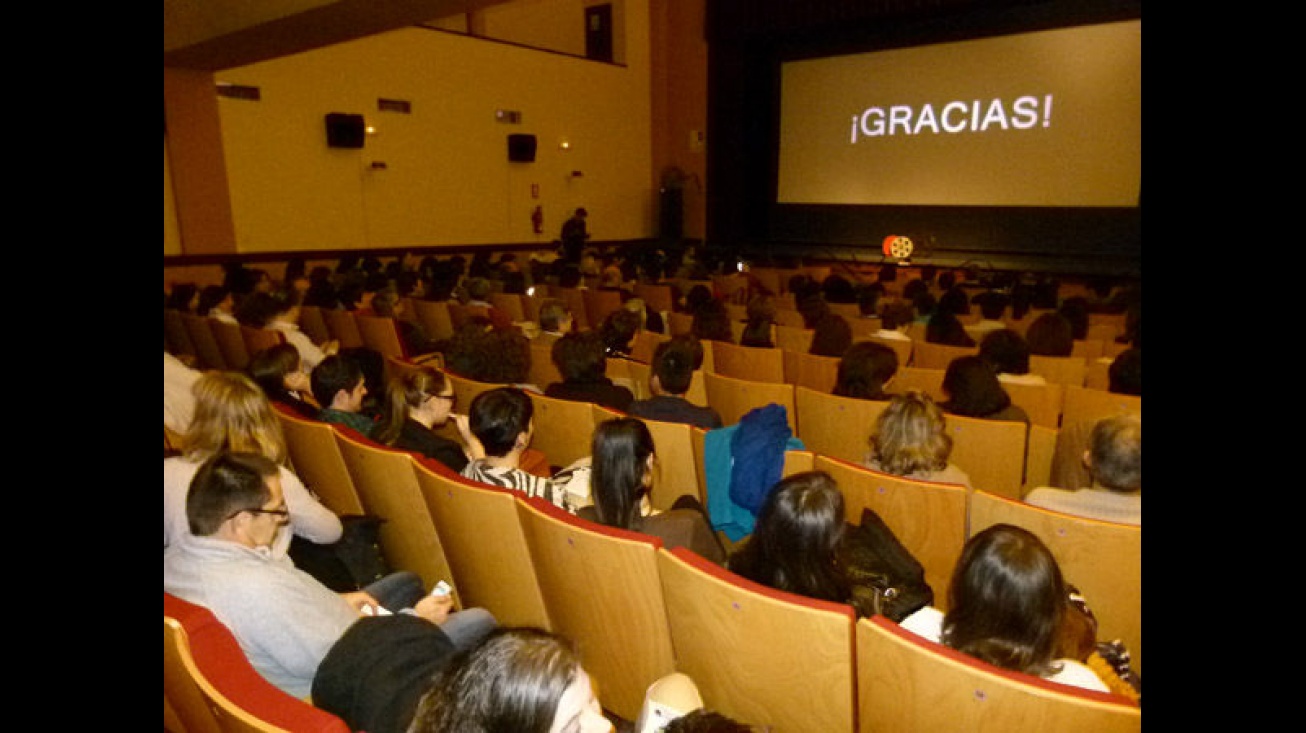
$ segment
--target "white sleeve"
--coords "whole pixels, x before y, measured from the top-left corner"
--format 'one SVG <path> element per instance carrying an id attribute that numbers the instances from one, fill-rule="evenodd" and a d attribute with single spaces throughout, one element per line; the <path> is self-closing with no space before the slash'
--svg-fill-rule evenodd
<path id="1" fill-rule="evenodd" d="M 290 528 L 294 534 L 318 544 L 329 544 L 338 541 L 343 533 L 343 526 L 338 516 L 319 502 L 297 476 L 287 468 L 281 467 L 281 480 L 283 493 L 287 507 L 290 512 Z"/>

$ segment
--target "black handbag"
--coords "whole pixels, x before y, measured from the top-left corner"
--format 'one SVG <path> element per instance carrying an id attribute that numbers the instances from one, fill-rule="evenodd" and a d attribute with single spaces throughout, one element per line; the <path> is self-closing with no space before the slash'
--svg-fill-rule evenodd
<path id="1" fill-rule="evenodd" d="M 340 541 L 329 544 L 314 543 L 297 536 L 293 537 L 288 553 L 296 567 L 308 573 L 333 590 L 339 592 L 349 592 L 358 590 L 388 574 L 390 570 L 379 546 L 379 527 L 387 520 L 373 515 L 341 515 L 343 531 Z"/>
<path id="2" fill-rule="evenodd" d="M 934 602 L 934 591 L 924 579 L 924 568 L 901 543 L 892 531 L 872 509 L 864 508 L 860 525 L 848 525 L 840 549 L 840 558 L 851 586 L 853 604 L 860 616 L 882 615 L 898 623 L 915 611 Z"/>

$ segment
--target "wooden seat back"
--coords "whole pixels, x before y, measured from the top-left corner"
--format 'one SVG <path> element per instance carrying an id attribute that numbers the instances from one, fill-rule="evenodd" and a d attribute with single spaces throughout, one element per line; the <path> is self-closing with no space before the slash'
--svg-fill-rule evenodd
<path id="1" fill-rule="evenodd" d="M 444 301 L 435 301 L 423 299 L 413 299 L 412 304 L 412 310 L 418 322 L 432 340 L 441 340 L 451 338 L 454 332 L 453 322 L 448 303 Z"/>
<path id="2" fill-rule="evenodd" d="M 1029 365 L 1031 373 L 1042 375 L 1048 382 L 1068 386 L 1083 386 L 1087 371 L 1087 360 L 1082 357 L 1074 356 L 1057 357 L 1040 355 L 1031 355 Z"/>
<path id="3" fill-rule="evenodd" d="M 634 360 L 647 364 L 651 364 L 656 349 L 659 344 L 670 339 L 669 335 L 647 330 L 642 330 L 637 333 L 632 345 L 630 357 Z"/>
<path id="4" fill-rule="evenodd" d="M 266 328 L 257 328 L 241 324 L 240 328 L 247 352 L 251 358 L 263 351 L 286 342 L 285 332 Z"/>
<path id="5" fill-rule="evenodd" d="M 672 311 L 667 315 L 665 324 L 669 335 L 674 336 L 688 334 L 692 333 L 693 318 L 691 314 L 682 312 Z"/>
<path id="6" fill-rule="evenodd" d="M 552 351 L 553 343 L 545 343 L 534 341 L 529 344 L 530 354 L 530 366 L 527 379 L 528 383 L 533 384 L 543 389 L 554 383 L 563 381 L 563 377 L 552 359 Z"/>
<path id="7" fill-rule="evenodd" d="M 971 497 L 971 536 L 994 524 L 1005 523 L 1021 527 L 1037 535 L 1052 551 L 1067 582 L 1080 589 L 1098 621 L 1099 640 L 1122 639 L 1131 653 L 1133 667 L 1141 671 L 1141 527 L 1101 521 L 1045 509 L 977 489 Z"/>
<path id="8" fill-rule="evenodd" d="M 281 427 L 292 466 L 296 474 L 321 500 L 323 505 L 339 515 L 356 515 L 364 513 L 363 505 L 343 458 L 331 424 L 305 418 L 286 405 L 274 403 L 274 409 Z"/>
<path id="9" fill-rule="evenodd" d="M 902 394 L 911 389 L 917 389 L 927 394 L 936 402 L 946 401 L 947 397 L 942 387 L 943 380 L 946 373 L 945 369 L 915 367 L 916 366 L 900 366 L 897 372 L 886 388 L 890 394 Z"/>
<path id="10" fill-rule="evenodd" d="M 579 519 L 539 498 L 520 498 L 517 504 L 553 630 L 577 642 L 583 651 L 585 667 L 593 679 L 603 707 L 628 720 L 637 720 L 648 685 L 676 669 L 656 555 L 662 542 L 655 537 L 613 528 Z"/>
<path id="11" fill-rule="evenodd" d="M 533 419 L 535 427 L 530 447 L 543 452 L 552 466 L 565 467 L 580 458 L 590 455 L 595 422 L 592 403 L 555 398 L 534 392 L 527 392 L 534 405 Z"/>
<path id="12" fill-rule="evenodd" d="M 914 634 L 881 615 L 859 620 L 856 625 L 856 658 L 860 733 L 932 733 L 936 731 L 1059 731 L 1085 733 L 1138 733 L 1141 729 L 1141 710 L 1125 697 L 1049 682 L 1030 675 L 1003 670 Z"/>
<path id="13" fill-rule="evenodd" d="M 578 331 L 583 331 L 598 327 L 598 323 L 591 323 L 588 316 L 584 295 L 584 290 L 577 288 L 558 287 L 553 289 L 553 296 L 563 301 L 568 311 L 573 316 L 573 328 Z"/>
<path id="14" fill-rule="evenodd" d="M 184 357 L 199 357 L 196 347 L 186 328 L 183 317 L 183 312 L 175 309 L 164 308 L 164 322 L 165 344 L 166 349 L 175 356 Z"/>
<path id="15" fill-rule="evenodd" d="M 1031 425 L 1040 425 L 1054 429 L 1059 428 L 1065 387 L 1052 381 L 1042 385 L 1005 382 L 1000 385 L 1011 399 L 1012 403 L 1023 409 L 1029 417 Z"/>
<path id="16" fill-rule="evenodd" d="M 712 342 L 712 369 L 718 374 L 758 382 L 785 383 L 785 368 L 784 353 L 780 348 L 752 347 L 723 342 Z"/>
<path id="17" fill-rule="evenodd" d="M 621 293 L 614 290 L 586 289 L 581 292 L 587 321 L 591 329 L 598 330 L 609 314 L 622 308 Z"/>
<path id="18" fill-rule="evenodd" d="M 327 325 L 320 306 L 300 305 L 299 328 L 314 344 L 319 345 L 331 340 L 330 330 Z"/>
<path id="19" fill-rule="evenodd" d="M 814 330 L 805 328 L 800 325 L 790 325 L 782 324 L 778 321 L 773 327 L 774 343 L 777 348 L 796 353 L 809 353 L 814 336 Z"/>
<path id="20" fill-rule="evenodd" d="M 243 371 L 249 364 L 250 356 L 242 331 L 243 325 L 210 319 L 209 324 L 219 347 L 222 352 L 227 370 Z"/>
<path id="21" fill-rule="evenodd" d="M 641 418 L 650 431 L 655 447 L 656 463 L 649 495 L 650 503 L 654 509 L 666 511 L 682 494 L 696 497 L 705 507 L 707 498 L 700 492 L 700 478 L 701 468 L 696 461 L 693 445 L 693 426 L 685 423 L 667 422 Z M 596 423 L 607 417 L 596 411 Z"/>
<path id="22" fill-rule="evenodd" d="M 226 365 L 225 359 L 211 328 L 208 317 L 186 313 L 182 315 L 183 324 L 194 346 L 200 369 L 209 369 L 226 370 Z"/>
<path id="23" fill-rule="evenodd" d="M 869 452 L 868 439 L 874 431 L 879 414 L 889 405 L 888 401 L 865 400 L 839 396 L 798 385 L 794 390 L 798 425 L 797 434 L 807 448 L 821 454 L 860 464 Z"/>
<path id="24" fill-rule="evenodd" d="M 783 350 L 784 381 L 797 387 L 806 387 L 816 391 L 828 393 L 832 392 L 837 382 L 841 358 Z"/>
<path id="25" fill-rule="evenodd" d="M 188 733 L 267 733 L 291 731 L 310 733 L 349 733 L 349 727 L 338 717 L 290 695 L 271 684 L 250 664 L 232 632 L 207 609 L 164 592 L 164 663 L 165 707 L 171 708 Z"/>
<path id="26" fill-rule="evenodd" d="M 793 385 L 740 379 L 705 371 L 703 375 L 708 405 L 717 410 L 725 425 L 736 424 L 748 411 L 773 403 L 785 406 L 788 425 L 796 434 L 796 409 Z"/>
<path id="27" fill-rule="evenodd" d="M 394 318 L 374 315 L 356 314 L 355 319 L 358 331 L 364 346 L 378 352 L 384 357 L 402 359 L 411 358 L 399 334 L 398 325 Z"/>
<path id="28" fill-rule="evenodd" d="M 491 292 L 486 299 L 492 306 L 501 311 L 514 323 L 521 322 L 528 320 L 523 296 L 518 293 Z"/>
<path id="29" fill-rule="evenodd" d="M 935 343 L 924 340 L 913 342 L 911 367 L 946 370 L 951 361 L 959 356 L 977 355 L 979 351 L 979 346 L 957 346 Z"/>
<path id="30" fill-rule="evenodd" d="M 1018 499 L 1023 495 L 1024 475 L 1028 427 L 1024 422 L 1006 421 L 972 418 L 949 414 L 946 418 L 947 432 L 952 436 L 953 446 L 949 461 L 967 473 L 973 488 L 982 488 L 996 494 Z"/>
<path id="31" fill-rule="evenodd" d="M 518 494 L 506 489 L 485 485 L 465 479 L 433 461 L 418 458 L 413 463 L 419 486 L 444 548 L 447 561 L 464 603 L 489 610 L 501 626 L 534 626 L 552 629 L 516 504 Z"/>
<path id="32" fill-rule="evenodd" d="M 661 549 L 657 558 L 678 670 L 692 678 L 711 709 L 733 718 L 780 731 L 823 733 L 855 730 L 855 680 L 852 653 L 855 613 L 851 606 L 812 599 L 768 588 L 722 569 L 685 548 Z"/>
<path id="33" fill-rule="evenodd" d="M 902 339 L 888 338 L 876 336 L 868 336 L 863 340 L 872 341 L 884 345 L 894 350 L 898 358 L 898 363 L 900 369 L 911 364 L 914 342 L 909 339 Z"/>
<path id="34" fill-rule="evenodd" d="M 643 299 L 647 306 L 660 313 L 664 314 L 674 311 L 674 298 L 671 286 L 666 284 L 658 284 L 637 282 L 634 288 L 634 296 Z"/>
<path id="35" fill-rule="evenodd" d="M 332 339 L 338 342 L 341 349 L 353 348 L 365 346 L 353 311 L 337 308 L 323 310 L 322 314 Z"/>
<path id="36" fill-rule="evenodd" d="M 926 581 L 935 592 L 934 607 L 947 609 L 947 591 L 954 568 L 967 536 L 966 522 L 968 503 L 967 490 L 961 485 L 915 480 L 872 470 L 860 464 L 817 454 L 814 468 L 828 472 L 839 486 L 844 496 L 847 521 L 859 525 L 864 508 L 870 508 L 884 520 L 900 541 L 924 567 Z"/>
<path id="37" fill-rule="evenodd" d="M 451 585 L 456 607 L 463 607 L 455 579 L 452 574 L 438 533 L 417 480 L 411 453 L 382 446 L 343 426 L 333 425 L 342 456 L 367 513 L 385 519 L 380 526 L 379 545 L 392 570 L 409 570 L 420 576 L 426 588 L 432 588 L 442 579 Z"/>

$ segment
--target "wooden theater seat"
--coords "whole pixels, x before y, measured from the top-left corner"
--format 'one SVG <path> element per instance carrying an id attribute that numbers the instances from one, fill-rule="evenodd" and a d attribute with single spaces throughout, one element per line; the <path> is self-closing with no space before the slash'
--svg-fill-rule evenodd
<path id="1" fill-rule="evenodd" d="M 1026 674 L 1004 670 L 918 636 L 881 615 L 859 620 L 856 625 L 856 652 L 859 733 L 934 733 L 938 731 L 1057 731 L 1061 733 L 1136 733 L 1141 730 L 1141 709 L 1128 698 L 1046 681 Z"/>
<path id="2" fill-rule="evenodd" d="M 489 609 L 501 626 L 533 626 L 552 629 L 516 505 L 518 495 L 512 491 L 467 480 L 431 460 L 418 458 L 414 462 L 414 472 L 441 540 L 450 569 L 465 605 Z"/>
<path id="3" fill-rule="evenodd" d="M 609 527 L 579 519 L 539 498 L 522 498 L 516 501 L 553 630 L 579 643 L 602 706 L 631 721 L 638 717 L 648 685 L 676 669 L 657 562 L 659 538 Z"/>
<path id="4" fill-rule="evenodd" d="M 214 318 L 210 318 L 209 324 L 223 356 L 227 369 L 231 370 L 242 371 L 248 366 L 251 355 L 246 344 L 242 330 L 243 326 L 239 324 L 221 321 Z"/>
<path id="5" fill-rule="evenodd" d="M 337 341 L 341 349 L 353 348 L 365 346 L 355 318 L 355 312 L 337 308 L 322 310 L 325 322 L 333 340 Z"/>
<path id="6" fill-rule="evenodd" d="M 327 325 L 320 306 L 300 305 L 299 328 L 315 344 L 320 346 L 331 339 L 330 331 Z"/>
<path id="7" fill-rule="evenodd" d="M 872 470 L 856 462 L 850 462 L 818 454 L 814 468 L 828 472 L 839 486 L 844 496 L 847 521 L 859 525 L 864 509 L 871 508 L 891 528 L 899 540 L 925 568 L 925 580 L 935 592 L 934 606 L 947 608 L 947 590 L 953 570 L 966 539 L 968 499 L 966 489 L 960 485 L 910 479 Z"/>
<path id="8" fill-rule="evenodd" d="M 333 425 L 345 464 L 368 514 L 380 517 L 385 520 L 380 526 L 379 545 L 392 570 L 409 570 L 421 576 L 425 588 L 432 588 L 443 579 L 451 586 L 456 607 L 463 607 L 456 582 L 448 563 L 441 540 L 417 480 L 413 465 L 414 458 L 410 453 L 389 448 L 373 442 L 347 427 Z"/>
<path id="9" fill-rule="evenodd" d="M 1100 521 L 1045 509 L 978 490 L 972 494 L 970 531 L 972 535 L 993 524 L 1008 523 L 1027 529 L 1042 539 L 1056 558 L 1066 580 L 1080 589 L 1098 620 L 1100 640 L 1121 638 L 1131 653 L 1133 667 L 1141 671 L 1141 527 Z"/>
<path id="10" fill-rule="evenodd" d="M 660 549 L 657 557 L 672 642 L 676 652 L 676 670 L 694 679 L 707 708 L 750 724 L 793 733 L 832 733 L 855 730 L 855 681 L 852 648 L 856 611 L 849 605 L 817 600 L 768 588 L 716 566 L 686 548 Z"/>
<path id="11" fill-rule="evenodd" d="M 413 299 L 412 304 L 413 313 L 419 323 L 431 339 L 440 340 L 452 337 L 454 330 L 452 316 L 447 302 L 422 299 Z"/>
<path id="12" fill-rule="evenodd" d="M 211 328 L 208 317 L 184 312 L 181 316 L 185 328 L 194 347 L 200 369 L 207 369 L 226 370 L 226 365 L 225 359 Z"/>
<path id="13" fill-rule="evenodd" d="M 360 314 L 354 316 L 359 334 L 364 346 L 380 353 L 383 357 L 403 359 L 411 358 L 414 354 L 409 354 L 399 334 L 399 328 L 394 318 L 383 316 Z"/>
<path id="14" fill-rule="evenodd" d="M 548 459 L 550 465 L 562 468 L 591 453 L 591 444 L 595 423 L 592 403 L 550 397 L 536 392 L 526 392 L 534 405 L 533 419 L 535 428 L 531 442 L 531 447 L 542 452 Z"/>
<path id="15" fill-rule="evenodd" d="M 306 486 L 316 493 L 326 507 L 339 515 L 358 515 L 364 513 L 362 502 L 344 461 L 331 424 L 305 418 L 286 405 L 274 403 L 273 406 L 281 426 L 291 464 L 296 474 Z"/>
<path id="16" fill-rule="evenodd" d="M 338 717 L 284 692 L 270 683 L 253 668 L 232 633 L 207 609 L 164 592 L 164 670 L 165 710 L 170 709 L 187 733 L 267 733 L 293 731 L 297 733 L 349 733 L 349 727 Z"/>
<path id="17" fill-rule="evenodd" d="M 713 370 L 716 374 L 758 382 L 782 383 L 786 382 L 784 350 L 773 347 L 751 347 L 723 342 L 712 342 Z"/>
<path id="18" fill-rule="evenodd" d="M 794 387 L 790 384 L 745 380 L 705 371 L 704 378 L 708 404 L 720 414 L 725 425 L 735 424 L 749 411 L 772 403 L 779 404 L 786 409 L 787 421 L 792 431 L 796 429 L 796 412 Z"/>
<path id="19" fill-rule="evenodd" d="M 949 461 L 967 473 L 973 488 L 982 488 L 996 494 L 1019 499 L 1023 494 L 1028 426 L 1023 422 L 993 420 L 948 414 L 946 418 L 946 429 L 954 442 Z"/>
<path id="20" fill-rule="evenodd" d="M 783 350 L 784 381 L 797 387 L 804 387 L 821 392 L 828 393 L 832 392 L 837 383 L 840 358 Z"/>
<path id="21" fill-rule="evenodd" d="M 889 405 L 888 401 L 866 400 L 839 396 L 797 385 L 795 392 L 798 429 L 796 434 L 807 448 L 821 454 L 861 464 L 869 450 L 868 438 L 874 431 L 878 416 Z"/>
<path id="22" fill-rule="evenodd" d="M 979 346 L 957 346 L 935 343 L 923 340 L 918 340 L 913 345 L 913 353 L 911 366 L 919 368 L 946 370 L 951 361 L 958 357 L 978 354 Z"/>

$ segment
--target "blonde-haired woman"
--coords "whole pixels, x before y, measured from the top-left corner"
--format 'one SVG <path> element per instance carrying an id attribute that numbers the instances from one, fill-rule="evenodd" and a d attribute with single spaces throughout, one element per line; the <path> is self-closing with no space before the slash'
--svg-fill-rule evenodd
<path id="1" fill-rule="evenodd" d="M 289 516 L 289 532 L 279 532 L 271 547 L 274 556 L 285 557 L 294 534 L 317 544 L 330 544 L 339 540 L 343 532 L 341 520 L 330 510 L 323 506 L 295 474 L 285 467 L 287 452 L 280 424 L 266 395 L 248 376 L 237 372 L 212 371 L 204 374 L 192 387 L 195 403 L 194 415 L 181 441 L 182 455 L 164 458 L 164 548 L 190 535 L 186 510 L 186 500 L 190 483 L 202 462 L 221 451 L 250 452 L 261 454 L 280 465 L 281 483 Z"/>
<path id="2" fill-rule="evenodd" d="M 880 472 L 926 481 L 962 484 L 970 489 L 971 483 L 967 474 L 949 461 L 952 445 L 952 438 L 946 431 L 945 415 L 940 407 L 926 394 L 917 390 L 910 390 L 905 393 L 892 396 L 889 405 L 879 414 L 874 431 L 869 440 L 870 450 L 865 463 L 867 467 Z"/>

